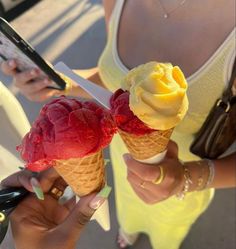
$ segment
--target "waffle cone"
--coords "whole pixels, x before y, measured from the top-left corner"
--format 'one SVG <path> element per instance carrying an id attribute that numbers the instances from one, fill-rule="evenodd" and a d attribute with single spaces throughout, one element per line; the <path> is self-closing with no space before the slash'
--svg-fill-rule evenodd
<path id="1" fill-rule="evenodd" d="M 100 191 L 103 187 L 105 183 L 105 172 L 103 154 L 102 149 L 96 153 L 82 158 L 72 158 L 65 160 L 56 160 L 54 167 L 59 174 L 68 184 L 72 188 L 76 195 L 81 197 L 85 195 L 89 194 L 95 191 Z"/>
<path id="2" fill-rule="evenodd" d="M 131 134 L 119 129 L 119 134 L 120 134 L 130 153 L 133 157 L 134 158 L 138 160 L 143 160 L 148 159 L 164 151 L 165 151 L 166 148 L 170 139 L 171 133 L 172 135 L 173 128 L 171 129 L 162 131 L 160 130 L 154 131 L 151 133 L 139 136 L 135 135 L 136 134 Z"/>

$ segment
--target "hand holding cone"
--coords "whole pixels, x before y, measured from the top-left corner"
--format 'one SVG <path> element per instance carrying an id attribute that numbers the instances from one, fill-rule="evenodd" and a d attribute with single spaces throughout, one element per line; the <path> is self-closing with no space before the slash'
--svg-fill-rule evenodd
<path id="1" fill-rule="evenodd" d="M 51 101 L 42 108 L 39 115 L 33 124 L 29 133 L 27 133 L 18 149 L 26 163 L 26 168 L 32 171 L 37 172 L 41 171 L 50 167 L 54 167 L 59 174 L 64 179 L 77 195 L 81 197 L 94 192 L 99 192 L 106 184 L 103 154 L 103 148 L 109 144 L 117 128 L 111 115 L 108 111 L 93 102 L 82 102 L 75 99 L 70 99 L 63 96 Z"/>
<path id="2" fill-rule="evenodd" d="M 111 99 L 112 114 L 114 115 L 121 136 L 133 158 L 140 161 L 150 163 L 159 162 L 165 155 L 165 151 L 174 128 L 184 117 L 188 108 L 188 102 L 186 94 L 187 83 L 183 74 L 178 67 L 174 67 L 170 64 L 166 64 L 154 62 L 150 62 L 131 70 L 124 79 L 122 83 L 123 90 L 118 88 Z"/>

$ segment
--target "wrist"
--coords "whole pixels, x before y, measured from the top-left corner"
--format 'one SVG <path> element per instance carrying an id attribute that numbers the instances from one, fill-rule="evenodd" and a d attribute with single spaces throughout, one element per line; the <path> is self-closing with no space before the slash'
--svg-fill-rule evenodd
<path id="1" fill-rule="evenodd" d="M 183 200 L 187 192 L 190 192 L 191 186 L 193 182 L 192 183 L 192 178 L 190 174 L 189 168 L 186 165 L 186 164 L 180 161 L 180 162 L 182 166 L 182 174 L 183 174 L 181 187 L 181 191 L 176 194 L 177 199 L 182 200 Z"/>
<path id="2" fill-rule="evenodd" d="M 213 181 L 215 173 L 215 166 L 213 161 L 206 159 L 202 159 L 204 160 L 197 161 L 193 161 L 185 163 L 186 167 L 188 167 L 192 181 L 192 183 L 189 189 L 190 193 L 192 191 L 200 191 L 210 187 Z"/>

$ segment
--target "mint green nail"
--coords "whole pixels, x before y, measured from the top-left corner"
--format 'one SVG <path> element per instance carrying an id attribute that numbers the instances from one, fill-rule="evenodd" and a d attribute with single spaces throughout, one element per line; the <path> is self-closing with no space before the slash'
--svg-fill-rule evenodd
<path id="1" fill-rule="evenodd" d="M 35 194 L 36 194 L 37 198 L 41 200 L 44 200 L 44 195 L 41 189 L 41 188 L 36 187 L 32 186 Z"/>
<path id="2" fill-rule="evenodd" d="M 40 184 L 36 178 L 32 177 L 30 181 L 34 192 L 36 195 L 38 199 L 43 200 L 44 200 L 44 194 L 40 186 Z"/>
<path id="3" fill-rule="evenodd" d="M 104 159 L 104 164 L 106 167 L 109 162 L 110 164 L 110 159 Z"/>
<path id="4" fill-rule="evenodd" d="M 98 197 L 107 198 L 108 198 L 109 195 L 112 189 L 110 186 L 106 185 L 97 195 Z"/>

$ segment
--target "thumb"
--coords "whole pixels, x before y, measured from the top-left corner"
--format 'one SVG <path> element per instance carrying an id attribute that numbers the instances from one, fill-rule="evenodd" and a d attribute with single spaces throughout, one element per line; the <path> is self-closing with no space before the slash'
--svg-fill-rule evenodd
<path id="1" fill-rule="evenodd" d="M 65 240 L 68 240 L 76 242 L 79 238 L 81 232 L 84 227 L 90 220 L 90 219 L 96 210 L 90 207 L 90 204 L 94 198 L 95 198 L 96 194 L 92 194 L 81 198 L 78 203 L 77 203 L 63 223 L 58 226 L 54 231 L 55 233 L 60 234 L 60 236 L 64 237 Z"/>
<path id="2" fill-rule="evenodd" d="M 170 140 L 167 147 L 167 152 L 166 157 L 169 158 L 178 158 L 178 147 L 177 143 L 173 142 L 175 141 Z"/>

